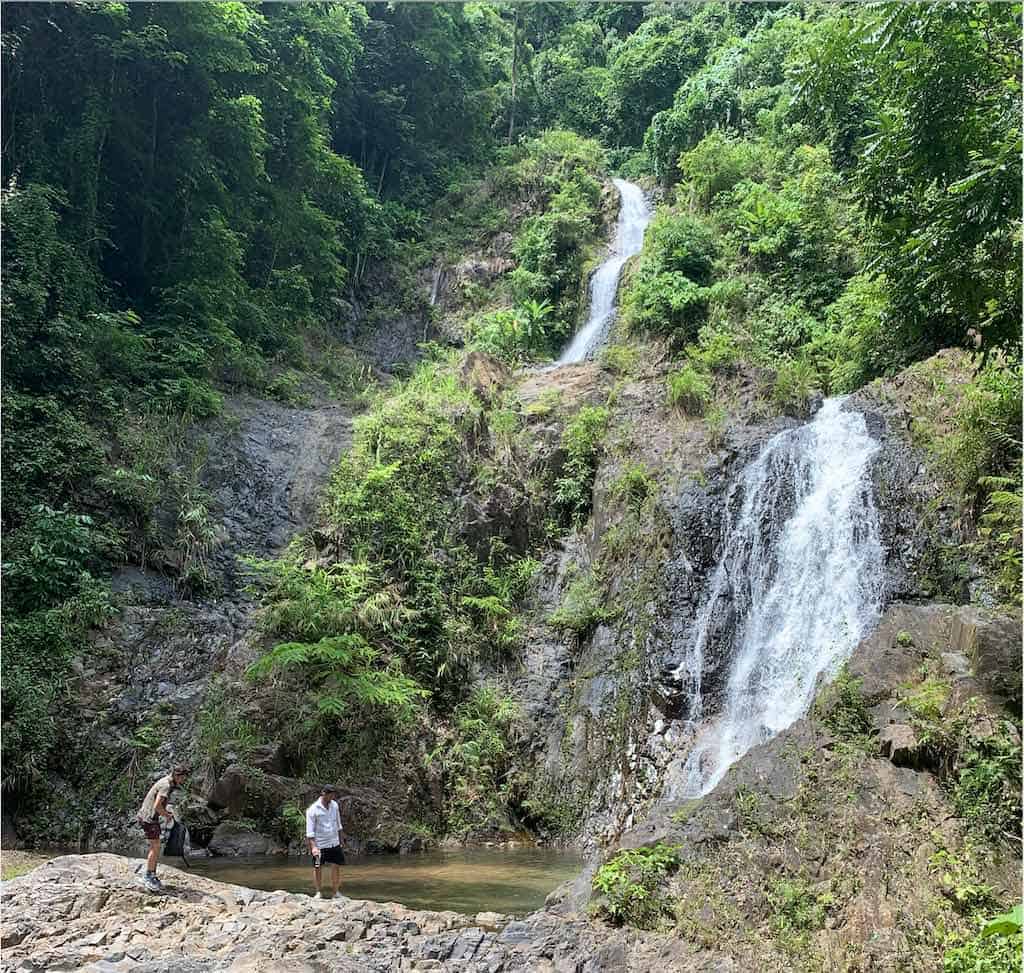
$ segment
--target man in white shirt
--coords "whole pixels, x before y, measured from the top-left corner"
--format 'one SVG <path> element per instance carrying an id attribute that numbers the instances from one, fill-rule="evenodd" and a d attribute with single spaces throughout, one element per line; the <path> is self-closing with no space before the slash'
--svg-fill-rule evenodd
<path id="1" fill-rule="evenodd" d="M 331 879 L 333 888 L 333 895 L 337 895 L 340 883 L 340 873 L 339 866 L 345 862 L 341 848 L 342 830 L 339 807 L 334 797 L 336 789 L 328 784 L 321 789 L 320 797 L 306 810 L 306 838 L 310 853 L 313 857 L 315 893 L 314 898 L 322 898 L 321 885 L 322 863 L 329 863 L 332 867 Z"/>

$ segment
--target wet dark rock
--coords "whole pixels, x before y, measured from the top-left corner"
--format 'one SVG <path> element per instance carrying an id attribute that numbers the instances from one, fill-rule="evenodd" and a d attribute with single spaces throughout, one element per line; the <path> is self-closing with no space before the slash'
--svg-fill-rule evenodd
<path id="1" fill-rule="evenodd" d="M 229 822 L 224 822 L 217 826 L 209 843 L 209 851 L 215 855 L 232 857 L 280 853 L 282 847 L 266 836 L 246 827 Z"/>
<path id="2" fill-rule="evenodd" d="M 247 765 L 271 775 L 285 775 L 287 768 L 287 764 L 283 748 L 281 743 L 277 742 L 257 746 L 247 754 Z"/>

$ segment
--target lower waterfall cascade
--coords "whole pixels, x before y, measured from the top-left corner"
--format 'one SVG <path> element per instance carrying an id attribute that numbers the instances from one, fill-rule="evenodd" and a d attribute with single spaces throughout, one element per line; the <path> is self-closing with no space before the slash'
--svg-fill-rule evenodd
<path id="1" fill-rule="evenodd" d="M 712 791 L 733 763 L 755 746 L 773 737 L 808 712 L 821 674 L 833 674 L 875 624 L 881 609 L 883 550 L 868 470 L 880 444 L 870 436 L 861 413 L 844 410 L 842 397 L 827 399 L 810 423 L 774 435 L 735 479 L 726 498 L 724 545 L 687 638 L 682 659 L 673 676 L 685 687 L 689 720 L 697 734 L 683 768 L 680 797 L 697 797 Z M 702 680 L 710 643 L 725 638 L 728 673 L 718 713 L 708 713 Z M 731 621 L 721 633 L 723 612 Z"/>

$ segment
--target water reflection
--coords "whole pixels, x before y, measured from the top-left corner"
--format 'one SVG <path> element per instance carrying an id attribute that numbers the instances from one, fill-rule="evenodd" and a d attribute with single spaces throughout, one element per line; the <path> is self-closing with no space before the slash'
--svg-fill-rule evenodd
<path id="1" fill-rule="evenodd" d="M 415 909 L 452 910 L 468 914 L 484 911 L 521 915 L 539 908 L 552 890 L 579 872 L 581 859 L 572 852 L 535 848 L 527 849 L 470 849 L 428 852 L 406 856 L 380 855 L 357 858 L 350 856 L 342 871 L 341 893 L 350 897 L 381 902 L 393 901 Z M 312 893 L 311 859 L 262 856 L 238 859 L 220 858 L 190 860 L 193 871 L 217 880 L 259 889 Z M 323 884 L 329 888 L 329 873 Z"/>

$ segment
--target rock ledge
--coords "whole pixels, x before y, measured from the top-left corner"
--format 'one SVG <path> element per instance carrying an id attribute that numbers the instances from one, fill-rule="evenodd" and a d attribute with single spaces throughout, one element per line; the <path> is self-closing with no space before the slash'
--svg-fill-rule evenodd
<path id="1" fill-rule="evenodd" d="M 218 882 L 162 865 L 160 872 L 166 893 L 152 896 L 141 887 L 137 870 L 142 861 L 104 854 L 59 857 L 25 875 L 2 884 L 2 971 L 30 973 L 67 970 L 109 973 L 271 973 L 356 973 L 360 971 L 455 970 L 479 973 L 525 969 L 553 973 L 594 973 L 627 970 L 691 970 L 699 967 L 691 950 L 678 940 L 611 929 L 579 916 L 563 918 L 540 912 L 514 922 L 490 913 L 487 928 L 475 925 L 473 918 L 452 912 L 424 912 L 341 897 L 322 901 L 289 892 L 264 892 Z"/>

